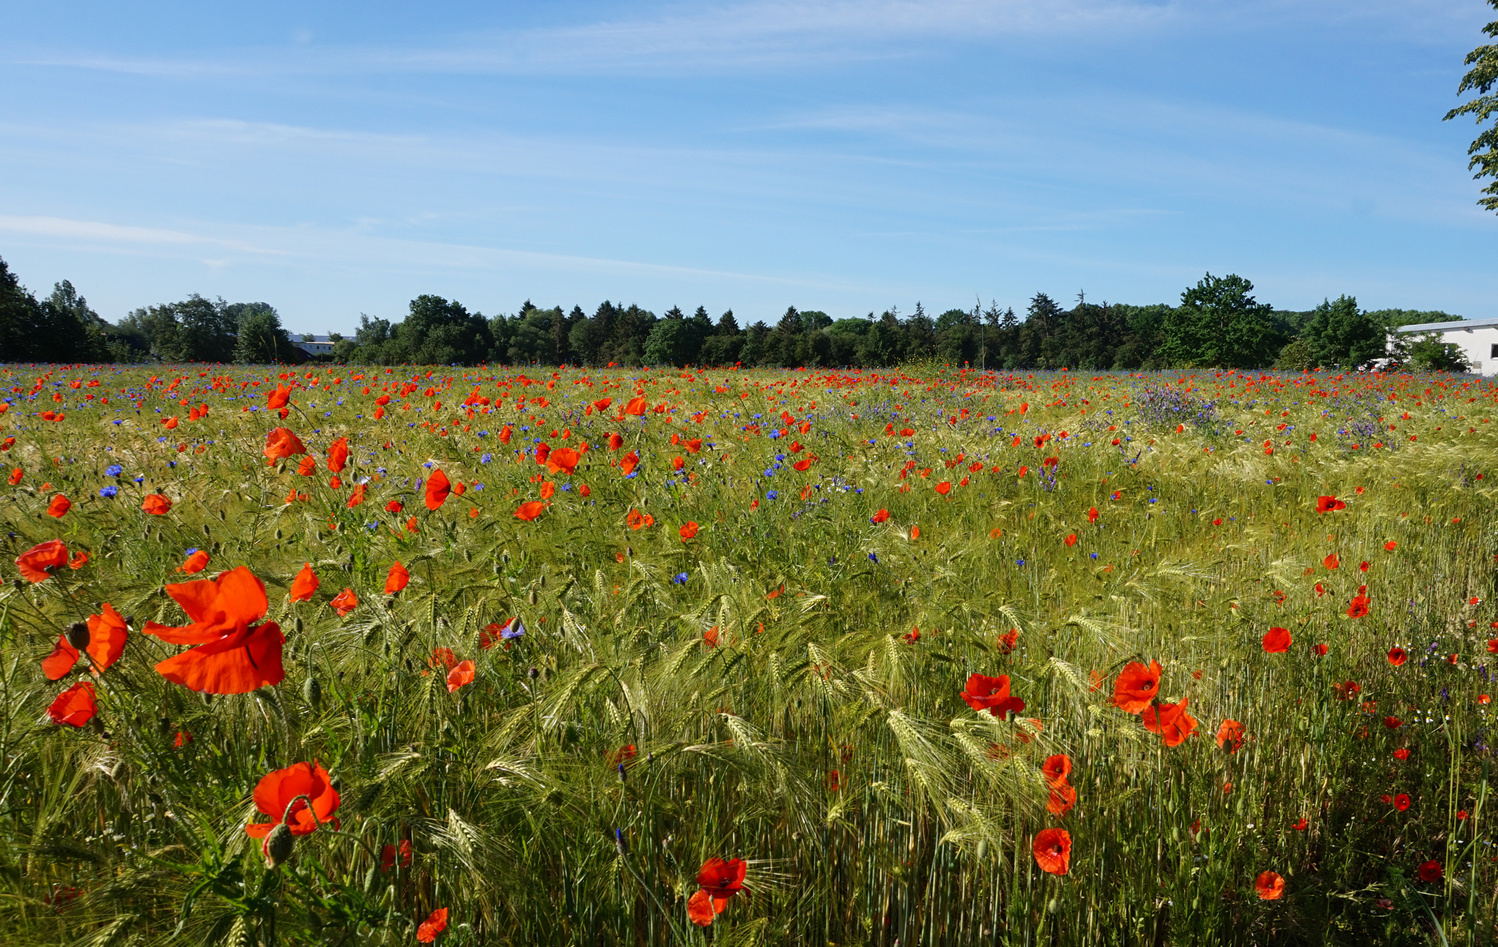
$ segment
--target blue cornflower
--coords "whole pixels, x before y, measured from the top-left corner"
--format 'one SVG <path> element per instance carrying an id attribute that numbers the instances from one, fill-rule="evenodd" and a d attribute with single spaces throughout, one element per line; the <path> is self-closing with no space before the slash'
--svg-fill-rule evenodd
<path id="1" fill-rule="evenodd" d="M 105 475 L 111 477 L 119 477 L 122 473 L 122 466 L 117 464 L 112 464 L 105 469 Z"/>
<path id="2" fill-rule="evenodd" d="M 673 584 L 685 584 L 688 580 L 688 573 L 684 572 L 675 575 L 672 580 Z"/>
<path id="3" fill-rule="evenodd" d="M 778 497 L 778 492 L 774 490 L 769 490 L 766 495 L 768 500 L 776 500 Z"/>
<path id="4" fill-rule="evenodd" d="M 118 492 L 118 487 L 114 485 L 109 485 L 102 488 L 99 492 L 99 496 L 106 498 L 112 498 L 116 496 Z"/>

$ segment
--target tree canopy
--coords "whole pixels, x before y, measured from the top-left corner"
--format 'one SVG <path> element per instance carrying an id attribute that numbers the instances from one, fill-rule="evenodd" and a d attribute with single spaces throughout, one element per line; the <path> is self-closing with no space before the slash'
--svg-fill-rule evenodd
<path id="1" fill-rule="evenodd" d="M 1479 126 L 1489 122 L 1498 112 L 1498 95 L 1489 94 L 1498 80 L 1498 44 L 1486 44 L 1478 47 L 1466 56 L 1463 64 L 1472 67 L 1464 76 L 1458 88 L 1458 95 L 1471 91 L 1478 92 L 1477 96 L 1447 113 L 1443 120 L 1450 120 L 1462 115 L 1471 115 Z M 1483 130 L 1469 147 L 1469 169 L 1475 169 L 1474 179 L 1494 178 L 1481 192 L 1487 196 L 1479 199 L 1478 204 L 1490 210 L 1498 211 L 1498 121 Z M 1498 39 L 1498 20 L 1485 25 L 1482 31 L 1487 37 Z M 1498 0 L 1488 0 L 1489 5 L 1498 10 Z"/>

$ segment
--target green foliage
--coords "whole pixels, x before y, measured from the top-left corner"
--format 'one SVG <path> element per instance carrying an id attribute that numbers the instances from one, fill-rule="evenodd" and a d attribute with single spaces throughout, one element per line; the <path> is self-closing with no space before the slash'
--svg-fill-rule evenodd
<path id="1" fill-rule="evenodd" d="M 1325 301 L 1316 307 L 1302 337 L 1308 343 L 1310 367 L 1358 369 L 1367 367 L 1388 355 L 1388 327 L 1372 314 L 1359 310 L 1355 298 L 1344 295 L 1333 301 Z"/>
<path id="2" fill-rule="evenodd" d="M 1183 292 L 1180 306 L 1164 320 L 1159 356 L 1166 365 L 1244 368 L 1264 367 L 1270 364 L 1284 342 L 1276 330 L 1272 317 L 1273 306 L 1257 302 L 1252 295 L 1253 283 L 1236 275 L 1219 278 L 1208 273 L 1196 286 Z"/>
<path id="3" fill-rule="evenodd" d="M 1458 95 L 1475 90 L 1479 95 L 1447 113 L 1443 119 L 1448 121 L 1462 115 L 1471 115 L 1478 125 L 1486 124 L 1498 111 L 1498 97 L 1489 92 L 1498 80 L 1498 45 L 1486 44 L 1476 48 L 1465 57 L 1464 64 L 1472 67 L 1464 76 L 1458 88 Z M 1486 177 L 1495 179 L 1481 192 L 1489 196 L 1478 199 L 1479 205 L 1498 212 L 1498 124 L 1481 131 L 1469 147 L 1469 169 L 1475 169 L 1474 179 L 1479 180 Z M 1482 32 L 1490 38 L 1498 38 L 1498 20 L 1486 24 Z M 1489 5 L 1498 10 L 1498 0 L 1488 0 Z"/>
<path id="4" fill-rule="evenodd" d="M 234 361 L 241 364 L 297 363 L 302 351 L 294 347 L 274 308 L 264 303 L 230 305 L 229 313 L 237 321 L 237 336 L 234 352 Z"/>
<path id="5" fill-rule="evenodd" d="M 1413 370 L 1433 372 L 1471 372 L 1473 367 L 1466 358 L 1460 346 L 1455 343 L 1444 341 L 1440 333 L 1428 332 L 1407 343 L 1403 359 Z"/>

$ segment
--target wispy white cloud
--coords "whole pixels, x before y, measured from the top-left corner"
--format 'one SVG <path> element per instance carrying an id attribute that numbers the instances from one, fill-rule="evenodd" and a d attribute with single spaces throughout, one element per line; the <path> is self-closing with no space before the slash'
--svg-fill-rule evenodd
<path id="1" fill-rule="evenodd" d="M 604 75 L 622 73 L 678 75 L 684 72 L 727 72 L 908 56 L 916 45 L 936 39 L 976 39 L 1006 36 L 1126 36 L 1142 29 L 1154 29 L 1181 16 L 1181 0 L 823 0 L 744 0 L 728 4 L 667 6 L 650 14 L 518 30 L 495 29 L 424 38 L 399 46 L 345 46 L 331 45 L 246 49 L 205 56 L 150 57 L 69 52 L 39 53 L 17 58 L 24 64 L 68 67 L 177 79 L 284 74 L 549 74 Z"/>
<path id="2" fill-rule="evenodd" d="M 1227 31 L 1243 35 L 1276 30 L 1375 30 L 1410 40 L 1446 41 L 1475 34 L 1483 12 L 1470 0 L 819 0 L 741 0 L 715 4 L 667 4 L 636 15 L 521 29 L 479 29 L 456 35 L 429 35 L 396 45 L 314 45 L 300 39 L 291 46 L 218 50 L 211 56 L 140 56 L 55 50 L 16 57 L 16 62 L 179 79 L 305 75 L 421 74 L 576 75 L 726 73 L 785 68 L 819 68 L 846 62 L 907 57 L 926 53 L 933 42 L 981 42 L 1007 37 L 1121 43 L 1166 31 Z"/>
<path id="3" fill-rule="evenodd" d="M 83 247 L 109 246 L 127 250 L 155 249 L 168 254 L 193 259 L 215 268 L 247 263 L 262 263 L 272 256 L 278 264 L 310 268 L 332 265 L 378 265 L 455 270 L 569 273 L 754 284 L 846 290 L 855 284 L 835 278 L 815 275 L 786 276 L 685 266 L 676 264 L 553 253 L 465 243 L 402 238 L 355 229 L 225 225 L 203 223 L 202 230 L 246 230 L 253 240 L 213 236 L 203 232 L 54 217 L 0 215 L 0 233 L 42 238 Z M 240 257 L 199 258 L 202 249 L 209 246 L 244 254 Z"/>
<path id="4" fill-rule="evenodd" d="M 0 215 L 0 233 L 63 239 L 83 243 L 101 243 L 130 246 L 200 247 L 213 246 L 255 255 L 279 255 L 285 252 L 242 241 L 184 231 L 45 216 Z"/>

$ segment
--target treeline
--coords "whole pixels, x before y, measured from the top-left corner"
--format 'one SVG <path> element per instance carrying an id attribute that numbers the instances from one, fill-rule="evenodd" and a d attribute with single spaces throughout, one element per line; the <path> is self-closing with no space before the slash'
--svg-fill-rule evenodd
<path id="1" fill-rule="evenodd" d="M 1252 282 L 1237 276 L 1206 277 L 1183 292 L 1179 305 L 1094 303 L 1080 293 L 1069 309 L 1042 292 L 1032 298 L 1022 315 L 993 303 L 928 315 L 920 303 L 904 318 L 896 309 L 836 321 L 824 312 L 790 307 L 772 326 L 761 320 L 741 327 L 731 309 L 714 318 L 700 305 L 690 316 L 675 306 L 660 317 L 638 306 L 603 302 L 589 315 L 580 306 L 541 308 L 527 300 L 516 314 L 488 316 L 436 295 L 420 295 L 400 322 L 363 315 L 352 338 L 330 333 L 332 361 L 371 364 L 730 365 L 777 367 L 879 367 L 926 361 L 993 369 L 1145 370 L 1197 366 L 1252 369 L 1363 368 L 1388 357 L 1419 369 L 1464 370 L 1458 347 L 1432 338 L 1389 345 L 1390 331 L 1397 326 L 1459 319 L 1441 311 L 1364 310 L 1345 294 L 1306 312 L 1279 311 L 1254 299 Z M 101 319 L 65 281 L 43 302 L 26 293 L 0 260 L 0 354 L 17 361 L 206 361 L 255 363 L 307 361 L 308 356 L 290 340 L 274 308 L 265 303 L 229 303 L 194 295 L 185 301 L 136 309 L 113 326 Z"/>

